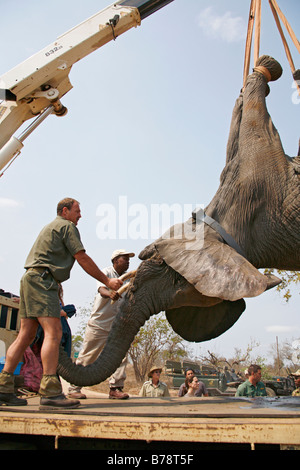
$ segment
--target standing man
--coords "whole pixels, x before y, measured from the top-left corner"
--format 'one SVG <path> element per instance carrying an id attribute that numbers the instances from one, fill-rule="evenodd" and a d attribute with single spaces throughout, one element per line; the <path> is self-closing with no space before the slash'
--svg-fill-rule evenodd
<path id="1" fill-rule="evenodd" d="M 178 394 L 179 397 L 183 397 L 188 391 L 188 383 L 195 377 L 195 373 L 193 369 L 191 368 L 185 370 L 185 382 L 182 383 L 179 389 Z M 195 392 L 195 396 L 199 397 L 203 396 L 208 397 L 208 392 L 205 385 L 202 381 L 198 381 L 198 388 Z"/>
<path id="2" fill-rule="evenodd" d="M 0 376 L 0 404 L 13 405 L 26 405 L 28 401 L 16 397 L 14 393 L 14 370 L 21 359 L 25 350 L 34 340 L 39 323 L 44 331 L 44 339 L 41 351 L 41 356 L 43 372 L 39 393 L 41 395 L 40 404 L 40 409 L 55 408 L 71 408 L 79 406 L 80 402 L 76 400 L 69 400 L 64 396 L 59 378 L 56 374 L 62 330 L 60 317 L 59 284 L 70 277 L 70 272 L 76 260 L 89 275 L 102 282 L 111 289 L 116 290 L 123 284 L 119 279 L 109 279 L 86 253 L 76 226 L 81 216 L 79 202 L 70 198 L 65 198 L 57 204 L 57 217 L 41 231 L 28 256 L 25 265 L 26 271 L 21 280 L 20 291 L 20 308 L 21 326 L 18 336 L 7 351 L 5 364 Z"/>
<path id="3" fill-rule="evenodd" d="M 238 386 L 235 396 L 238 397 L 243 397 L 243 396 L 252 398 L 258 396 L 267 396 L 266 388 L 263 382 L 261 382 L 261 367 L 255 364 L 249 366 L 248 371 L 249 376 L 247 380 Z"/>
<path id="4" fill-rule="evenodd" d="M 97 359 L 105 344 L 114 319 L 118 311 L 121 299 L 118 293 L 109 289 L 102 283 L 98 283 L 98 292 L 96 295 L 92 312 L 86 328 L 82 349 L 79 354 L 76 364 L 80 364 L 85 366 L 92 363 Z M 128 270 L 130 258 L 136 254 L 120 249 L 113 252 L 111 258 L 112 266 L 104 268 L 103 271 L 108 278 L 117 278 L 123 274 Z M 123 391 L 124 384 L 126 377 L 127 355 L 123 360 L 120 366 L 109 379 L 109 383 L 110 389 L 109 394 L 109 398 L 114 399 L 126 399 L 130 396 Z M 72 398 L 83 399 L 87 397 L 81 393 L 81 387 L 72 385 L 69 389 L 68 397 Z"/>

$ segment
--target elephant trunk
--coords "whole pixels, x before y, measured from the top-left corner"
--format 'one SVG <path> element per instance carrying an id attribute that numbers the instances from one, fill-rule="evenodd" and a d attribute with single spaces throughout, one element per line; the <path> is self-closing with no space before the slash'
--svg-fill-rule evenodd
<path id="1" fill-rule="evenodd" d="M 138 310 L 132 307 L 126 297 L 114 321 L 105 346 L 95 362 L 86 366 L 73 362 L 62 348 L 60 348 L 59 362 L 57 372 L 59 375 L 69 383 L 79 386 L 90 386 L 98 384 L 104 381 L 113 374 L 120 365 L 123 359 L 126 355 L 135 336 L 146 321 L 150 316 L 150 312 L 148 308 L 144 308 L 139 304 Z"/>
<path id="2" fill-rule="evenodd" d="M 143 262 L 138 269 L 135 278 L 130 282 L 130 286 L 126 294 L 112 325 L 106 344 L 101 353 L 94 363 L 86 366 L 74 363 L 61 348 L 60 353 L 58 369 L 58 374 L 69 383 L 80 386 L 90 386 L 98 384 L 104 381 L 113 374 L 120 365 L 123 359 L 126 355 L 138 331 L 151 316 L 165 310 L 171 303 L 174 297 L 176 290 L 176 273 L 164 263 L 162 259 L 158 256 L 153 256 L 152 258 Z"/>

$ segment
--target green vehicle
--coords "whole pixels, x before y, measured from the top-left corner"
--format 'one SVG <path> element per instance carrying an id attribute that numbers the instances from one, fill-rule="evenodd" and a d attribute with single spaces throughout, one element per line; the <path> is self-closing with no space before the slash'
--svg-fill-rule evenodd
<path id="1" fill-rule="evenodd" d="M 268 396 L 290 396 L 295 388 L 297 388 L 295 386 L 294 379 L 291 377 L 275 376 L 270 380 L 268 380 L 264 381 L 266 388 L 266 389 Z"/>
<path id="2" fill-rule="evenodd" d="M 168 360 L 165 364 L 166 375 L 171 378 L 172 384 L 172 388 L 178 389 L 185 380 L 185 371 L 188 369 L 193 369 L 198 379 L 204 383 L 208 391 L 209 396 L 227 395 L 232 395 L 232 393 L 226 393 L 228 386 L 226 377 L 224 372 L 221 372 L 214 368 L 206 365 L 201 365 L 197 363 L 185 361 L 179 362 Z"/>
<path id="3" fill-rule="evenodd" d="M 239 377 L 233 370 L 229 370 L 226 366 L 223 371 L 221 371 L 213 367 L 199 364 L 194 362 L 188 361 L 179 362 L 168 360 L 165 364 L 166 375 L 171 378 L 172 384 L 172 388 L 178 389 L 185 380 L 185 371 L 188 369 L 193 369 L 198 379 L 204 383 L 208 391 L 209 396 L 235 396 L 236 389 L 244 380 Z M 290 396 L 295 388 L 295 384 L 292 377 L 275 376 L 268 380 L 263 380 L 266 387 L 267 396 Z"/>

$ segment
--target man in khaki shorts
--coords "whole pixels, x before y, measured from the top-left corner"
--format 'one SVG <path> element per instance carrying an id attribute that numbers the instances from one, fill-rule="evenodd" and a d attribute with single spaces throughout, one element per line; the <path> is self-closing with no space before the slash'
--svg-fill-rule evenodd
<path id="1" fill-rule="evenodd" d="M 76 226 L 81 216 L 79 203 L 75 200 L 70 198 L 65 198 L 57 204 L 57 217 L 41 231 L 28 256 L 25 265 L 26 272 L 22 277 L 20 287 L 20 310 L 21 324 L 19 334 L 14 342 L 7 351 L 5 364 L 0 376 L 0 404 L 11 405 L 26 405 L 28 401 L 18 398 L 14 393 L 14 378 L 13 374 L 26 349 L 34 340 L 39 323 L 44 331 L 44 339 L 41 352 L 41 357 L 43 368 L 43 375 L 40 386 L 40 408 L 73 408 L 79 406 L 80 401 L 67 399 L 62 392 L 61 384 L 56 374 L 59 352 L 59 347 L 62 335 L 58 289 L 58 284 L 68 279 L 75 259 L 87 273 L 113 290 L 117 290 L 122 284 L 121 280 L 115 278 L 109 279 L 86 253 Z"/>

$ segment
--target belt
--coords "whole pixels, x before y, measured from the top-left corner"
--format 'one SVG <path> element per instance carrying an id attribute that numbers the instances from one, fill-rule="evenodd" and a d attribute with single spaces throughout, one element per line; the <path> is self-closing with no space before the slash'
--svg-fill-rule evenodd
<path id="1" fill-rule="evenodd" d="M 35 271 L 42 274 L 42 273 L 46 271 L 46 272 L 50 273 L 49 269 L 45 267 L 29 267 L 31 268 L 27 268 L 26 271 Z"/>
<path id="2" fill-rule="evenodd" d="M 29 269 L 28 267 L 26 271 L 33 271 L 37 272 L 41 275 L 42 279 L 45 279 L 49 273 L 55 281 L 58 282 L 54 277 L 49 269 L 50 268 L 44 267 L 30 267 Z"/>

